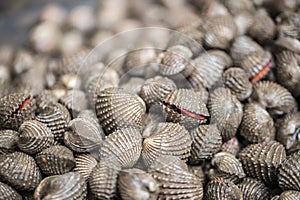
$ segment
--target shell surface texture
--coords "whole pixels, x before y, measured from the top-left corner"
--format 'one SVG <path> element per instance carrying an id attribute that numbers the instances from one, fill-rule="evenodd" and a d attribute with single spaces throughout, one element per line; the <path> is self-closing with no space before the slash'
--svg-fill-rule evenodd
<path id="1" fill-rule="evenodd" d="M 240 184 L 239 182 L 238 186 L 243 193 L 243 198 L 246 200 L 260 200 L 269 199 L 270 195 L 269 189 L 266 187 L 264 183 L 253 178 L 247 178 L 249 177 L 245 178 L 244 179 Z"/>
<path id="2" fill-rule="evenodd" d="M 76 156 L 75 157 L 75 167 L 73 169 L 74 172 L 78 172 L 79 173 L 83 176 L 86 181 L 88 181 L 90 175 L 93 169 L 97 164 L 98 163 L 97 161 L 92 155 L 88 154 L 80 154 Z"/>
<path id="3" fill-rule="evenodd" d="M 20 134 L 16 131 L 12 130 L 1 130 L 0 133 L 0 155 L 2 154 L 11 153 L 15 151 L 17 146 L 19 135 Z"/>
<path id="4" fill-rule="evenodd" d="M 4 183 L 0 182 L 0 199 L 7 200 L 22 200 L 22 196 L 14 189 L 8 185 Z"/>

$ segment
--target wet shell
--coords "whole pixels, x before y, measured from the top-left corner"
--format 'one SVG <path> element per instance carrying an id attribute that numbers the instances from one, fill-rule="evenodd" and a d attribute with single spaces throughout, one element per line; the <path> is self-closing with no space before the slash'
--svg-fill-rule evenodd
<path id="1" fill-rule="evenodd" d="M 251 97 L 254 100 L 258 102 L 272 114 L 280 115 L 288 113 L 295 109 L 296 105 L 295 99 L 289 91 L 280 85 L 274 82 L 268 81 L 261 81 L 257 83 L 256 83 L 253 88 L 253 93 Z"/>
<path id="2" fill-rule="evenodd" d="M 78 173 L 73 172 L 69 172 L 69 173 L 47 177 L 40 182 L 34 193 L 34 199 L 37 200 L 47 199 L 52 200 L 62 199 L 75 200 L 85 200 L 87 195 L 87 186 L 83 177 Z"/>
<path id="3" fill-rule="evenodd" d="M 21 152 L 15 152 L 13 153 L 4 155 L 0 155 L 0 174 L 1 180 L 7 183 L 13 187 L 18 190 L 27 191 L 34 190 L 42 179 L 41 174 L 37 165 L 36 164 L 35 160 L 30 156 Z"/>
<path id="4" fill-rule="evenodd" d="M 124 200 L 156 200 L 158 196 L 159 188 L 158 184 L 157 183 L 153 177 L 149 174 L 139 169 L 133 168 L 134 169 L 130 169 L 122 170 L 119 175 L 118 182 L 118 189 L 120 193 L 121 198 Z"/>
<path id="5" fill-rule="evenodd" d="M 65 147 L 60 145 L 56 145 L 48 148 L 44 150 L 37 154 L 35 158 L 37 163 L 41 169 L 43 173 L 49 176 L 53 175 L 57 175 L 66 173 L 72 170 L 75 165 L 75 159 L 72 151 Z"/>
<path id="6" fill-rule="evenodd" d="M 229 153 L 225 152 L 220 152 L 216 154 L 215 154 L 211 161 L 212 166 L 215 166 L 209 172 L 210 179 L 219 178 L 226 180 L 232 181 L 233 183 L 237 183 L 243 178 L 246 176 L 243 169 L 241 162 L 233 155 Z"/>
<path id="7" fill-rule="evenodd" d="M 16 191 L 11 187 L 8 185 L 4 183 L 0 182 L 0 199 L 7 200 L 22 200 L 22 196 Z"/>
<path id="8" fill-rule="evenodd" d="M 222 136 L 223 141 L 226 141 L 232 138 L 236 133 L 238 127 L 241 122 L 243 114 L 242 104 L 239 102 L 235 96 L 231 94 L 230 90 L 226 88 L 216 88 L 211 94 L 210 92 L 210 97 L 208 103 L 208 107 L 210 112 L 211 118 L 211 123 L 216 123 L 219 130 Z"/>
<path id="9" fill-rule="evenodd" d="M 87 108 L 88 102 L 87 100 L 84 92 L 80 90 L 70 90 L 72 91 L 68 91 L 64 96 L 59 99 L 59 102 L 63 105 L 72 113 L 78 113 L 78 112 Z"/>
<path id="10" fill-rule="evenodd" d="M 264 183 L 253 178 L 248 178 L 247 176 L 242 182 L 238 184 L 238 186 L 243 193 L 243 196 L 244 200 L 262 200 L 269 199 L 270 195 L 269 193 L 269 189 L 264 185 Z"/>
<path id="11" fill-rule="evenodd" d="M 254 103 L 249 103 L 244 106 L 244 113 L 240 127 L 240 134 L 248 141 L 254 143 L 258 143 L 263 141 L 267 141 L 271 140 L 275 138 L 275 131 L 273 119 L 271 117 L 268 112 L 259 105 Z"/>
<path id="12" fill-rule="evenodd" d="M 286 155 L 284 147 L 279 143 L 275 141 L 269 141 L 271 142 L 266 142 L 255 144 L 249 145 L 242 150 L 239 154 L 239 157 L 243 165 L 244 170 L 247 175 L 251 177 L 257 178 L 259 180 L 263 181 L 267 184 L 275 184 L 277 181 L 278 167 L 285 161 Z"/>
<path id="13" fill-rule="evenodd" d="M 243 196 L 242 192 L 235 184 L 230 181 L 217 178 L 213 180 L 212 180 L 207 184 L 206 188 L 205 199 L 208 200 L 223 200 L 228 199 L 235 200 L 239 200 L 243 199 Z"/>
<path id="14" fill-rule="evenodd" d="M 248 76 L 243 69 L 236 67 L 232 67 L 228 69 L 223 73 L 223 81 L 225 86 L 229 88 L 232 94 L 236 96 L 238 100 L 242 101 L 246 99 L 251 95 L 252 91 L 252 85 L 250 81 L 248 80 Z"/>
<path id="15" fill-rule="evenodd" d="M 236 156 L 240 150 L 240 146 L 239 142 L 236 137 L 232 137 L 231 139 L 222 144 L 221 149 L 223 152 L 227 152 L 232 154 Z"/>
<path id="16" fill-rule="evenodd" d="M 98 93 L 95 107 L 96 109 L 96 113 L 100 123 L 104 130 L 107 135 L 115 131 L 116 129 L 132 125 L 135 126 L 139 126 L 139 127 L 143 126 L 145 115 L 146 110 L 146 106 L 143 100 L 139 96 L 131 94 L 127 92 L 122 89 L 114 88 L 108 88 L 103 90 Z"/>
<path id="17" fill-rule="evenodd" d="M 36 106 L 35 99 L 34 99 L 29 95 L 28 95 L 21 93 L 13 93 L 8 95 L 1 98 L 0 101 L 0 127 L 5 128 L 11 129 L 18 130 L 19 127 L 23 122 L 24 121 L 33 119 L 35 116 L 35 112 Z"/>
<path id="18" fill-rule="evenodd" d="M 117 185 L 117 180 L 121 167 L 117 164 L 113 162 L 105 160 L 101 160 L 94 168 L 91 174 L 90 173 L 89 184 L 89 188 L 92 194 L 98 199 L 103 199 L 112 200 L 116 197 Z"/>
<path id="19" fill-rule="evenodd" d="M 74 172 L 78 172 L 79 173 L 83 176 L 86 181 L 88 181 L 90 175 L 93 169 L 97 164 L 98 163 L 97 161 L 92 155 L 88 154 L 80 154 L 75 157 L 75 166 L 73 170 Z"/>
<path id="20" fill-rule="evenodd" d="M 144 139 L 143 143 L 142 156 L 145 163 L 149 166 L 161 155 L 168 155 L 177 156 L 186 161 L 190 154 L 191 146 L 192 142 L 190 138 L 189 132 L 182 126 L 178 124 L 172 123 L 160 123 L 152 129 L 153 134 L 149 138 Z"/>
<path id="21" fill-rule="evenodd" d="M 188 170 L 181 167 L 186 164 L 177 157 L 171 156 L 161 156 L 156 160 L 150 168 L 149 172 L 154 178 L 158 183 L 160 188 L 158 199 L 160 200 L 165 199 L 202 199 L 203 195 L 203 187 L 200 179 L 193 174 L 187 171 Z"/>
<path id="22" fill-rule="evenodd" d="M 300 191 L 300 153 L 295 153 L 290 156 L 287 159 L 281 166 L 279 169 L 279 173 L 278 177 L 279 183 L 280 188 L 284 190 L 296 190 Z"/>
<path id="23" fill-rule="evenodd" d="M 212 157 L 215 153 L 219 151 L 222 143 L 222 138 L 220 132 L 215 124 L 211 124 L 207 125 L 201 125 L 191 131 L 191 137 L 193 142 L 191 150 L 191 156 L 189 159 L 191 163 L 195 164 L 200 162 L 203 160 L 212 158 Z"/>
<path id="24" fill-rule="evenodd" d="M 121 167 L 125 168 L 129 168 L 133 166 L 138 160 L 140 156 L 142 149 L 142 138 L 140 130 L 136 128 L 128 127 L 117 130 L 108 136 L 101 147 L 100 154 L 100 158 L 110 160 L 115 159 L 120 163 Z"/>
<path id="25" fill-rule="evenodd" d="M 160 103 L 163 98 L 171 92 L 175 90 L 177 88 L 175 82 L 170 79 L 166 77 L 157 76 L 153 78 L 151 78 L 146 80 L 142 86 L 139 96 L 144 100 L 148 107 L 149 106 L 153 104 L 157 104 Z"/>
<path id="26" fill-rule="evenodd" d="M 69 122 L 71 118 L 69 111 L 61 104 L 57 103 L 56 104 L 52 104 L 46 107 L 41 113 L 36 116 L 36 120 L 45 124 L 51 131 L 56 141 L 62 141 L 63 139 L 63 135 Z"/>
<path id="27" fill-rule="evenodd" d="M 166 120 L 170 122 L 179 123 L 183 125 L 187 128 L 192 128 L 198 126 L 199 124 L 206 123 L 209 118 L 209 114 L 205 104 L 201 98 L 195 91 L 187 89 L 177 89 L 167 95 L 163 100 L 163 106 L 166 113 Z"/>
<path id="28" fill-rule="evenodd" d="M 10 153 L 14 152 L 17 146 L 17 145 L 19 134 L 18 132 L 11 130 L 1 130 L 0 133 L 0 155 L 3 154 Z"/>
<path id="29" fill-rule="evenodd" d="M 64 133 L 64 141 L 65 145 L 74 151 L 79 152 L 87 152 L 99 148 L 102 143 L 104 137 L 104 133 L 103 132 L 99 127 L 95 126 L 93 122 L 88 119 L 82 118 L 78 118 L 71 120 L 68 125 L 68 128 L 71 130 Z"/>
<path id="30" fill-rule="evenodd" d="M 281 194 L 279 198 L 277 199 L 282 200 L 292 200 L 299 199 L 300 197 L 300 192 L 298 191 L 294 191 L 290 190 L 292 191 L 286 191 L 282 193 Z M 273 200 L 273 198 L 271 199 Z"/>

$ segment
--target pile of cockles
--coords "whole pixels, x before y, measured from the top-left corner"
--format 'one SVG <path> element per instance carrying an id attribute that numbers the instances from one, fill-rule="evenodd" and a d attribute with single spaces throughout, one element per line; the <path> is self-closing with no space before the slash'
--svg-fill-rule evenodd
<path id="1" fill-rule="evenodd" d="M 21 47 L 6 45 L 0 46 L 0 199 L 7 200 L 81 200 L 90 199 L 157 200 L 193 199 L 220 200 L 300 200 L 300 114 L 298 107 L 300 96 L 300 0 L 100 0 L 98 6 L 84 5 L 76 6 L 69 10 L 58 4 L 50 4 L 45 6 L 35 24 L 28 28 L 28 41 Z"/>

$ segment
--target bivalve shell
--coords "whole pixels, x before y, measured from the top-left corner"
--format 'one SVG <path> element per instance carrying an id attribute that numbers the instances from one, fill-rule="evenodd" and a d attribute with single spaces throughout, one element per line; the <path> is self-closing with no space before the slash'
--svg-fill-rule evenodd
<path id="1" fill-rule="evenodd" d="M 22 197 L 18 192 L 8 185 L 4 183 L 0 182 L 0 199 L 5 200 L 22 200 Z"/>
<path id="2" fill-rule="evenodd" d="M 270 194 L 269 190 L 265 185 L 264 183 L 260 181 L 253 178 L 249 178 L 247 176 L 242 182 L 238 184 L 238 186 L 243 193 L 243 196 L 244 200 L 263 200 L 268 199 L 270 198 Z"/>
<path id="3" fill-rule="evenodd" d="M 12 153 L 13 152 L 16 150 L 19 134 L 19 133 L 13 130 L 1 130 L 0 133 L 0 154 Z"/>
<path id="4" fill-rule="evenodd" d="M 236 156 L 240 150 L 240 144 L 237 138 L 235 136 L 233 137 L 229 140 L 223 143 L 221 147 L 221 149 L 223 152 L 227 152 L 232 154 Z"/>
<path id="5" fill-rule="evenodd" d="M 272 200 L 292 200 L 299 199 L 300 197 L 300 193 L 299 191 L 295 191 L 291 190 L 290 191 L 286 191 L 280 194 L 280 196 L 276 196 L 271 199 Z"/>
<path id="6" fill-rule="evenodd" d="M 75 166 L 73 170 L 74 172 L 78 172 L 79 173 L 83 176 L 86 181 L 88 181 L 90 175 L 93 169 L 97 164 L 98 163 L 97 161 L 92 155 L 88 154 L 81 154 L 76 156 L 75 157 Z"/>
<path id="7" fill-rule="evenodd" d="M 72 91 L 68 91 L 64 96 L 59 99 L 59 102 L 67 108 L 70 112 L 75 114 L 82 110 L 86 109 L 88 104 L 88 102 L 86 98 L 86 96 L 84 92 L 80 90 L 70 90 Z"/>

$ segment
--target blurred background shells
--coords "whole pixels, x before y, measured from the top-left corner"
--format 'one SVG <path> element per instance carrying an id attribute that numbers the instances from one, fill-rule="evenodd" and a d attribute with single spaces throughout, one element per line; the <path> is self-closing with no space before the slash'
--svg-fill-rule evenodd
<path id="1" fill-rule="evenodd" d="M 4 183 L 0 182 L 0 199 L 15 200 L 21 200 L 22 198 L 22 197 L 18 192 L 8 185 Z"/>
<path id="2" fill-rule="evenodd" d="M 88 181 L 90 175 L 93 169 L 97 164 L 98 163 L 96 159 L 90 154 L 80 154 L 75 156 L 75 167 L 73 169 L 74 172 L 78 172 L 80 174 L 84 177 L 85 181 Z"/>
<path id="3" fill-rule="evenodd" d="M 245 200 L 252 199 L 258 200 L 269 199 L 270 195 L 269 189 L 266 187 L 264 183 L 253 178 L 247 178 L 249 177 L 245 178 L 244 179 L 240 184 L 239 182 L 238 186 L 243 193 L 243 197 Z"/>
<path id="4" fill-rule="evenodd" d="M 1 130 L 0 133 L 0 154 L 13 153 L 16 149 L 19 137 L 19 133 L 15 131 L 11 130 Z"/>

